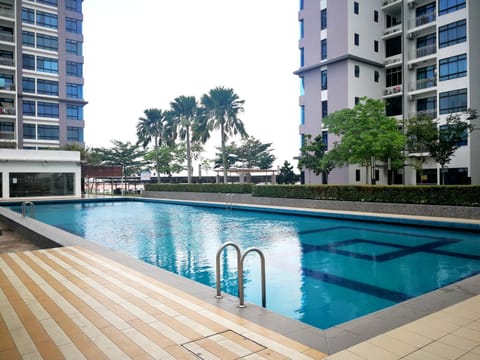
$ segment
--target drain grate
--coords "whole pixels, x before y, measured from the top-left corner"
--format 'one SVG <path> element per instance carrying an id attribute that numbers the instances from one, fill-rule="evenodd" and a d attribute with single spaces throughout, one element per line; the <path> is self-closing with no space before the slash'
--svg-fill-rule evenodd
<path id="1" fill-rule="evenodd" d="M 238 359 L 267 349 L 264 346 L 259 344 L 254 341 L 231 330 L 226 330 L 226 331 L 214 334 L 197 340 L 182 344 L 183 347 L 195 355 L 200 359 L 208 360 L 211 359 Z"/>

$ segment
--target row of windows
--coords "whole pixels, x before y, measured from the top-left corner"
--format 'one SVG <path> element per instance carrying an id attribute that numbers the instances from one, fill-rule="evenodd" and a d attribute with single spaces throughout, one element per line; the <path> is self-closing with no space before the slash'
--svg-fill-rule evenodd
<path id="1" fill-rule="evenodd" d="M 37 3 L 48 5 L 54 7 L 58 7 L 58 0 L 36 0 Z M 35 2 L 35 0 L 27 0 L 30 2 Z"/>
<path id="2" fill-rule="evenodd" d="M 58 37 L 49 35 L 39 33 L 35 34 L 34 32 L 26 31 L 22 31 L 22 45 L 29 47 L 35 47 L 48 50 L 54 51 L 58 51 Z"/>
<path id="3" fill-rule="evenodd" d="M 80 34 L 82 33 L 82 21 L 77 19 L 67 17 L 65 20 L 65 27 L 67 32 L 75 33 Z"/>
<path id="4" fill-rule="evenodd" d="M 24 139 L 43 140 L 59 140 L 59 127 L 54 125 L 47 125 L 37 124 L 39 125 L 24 123 L 23 126 L 23 135 Z M 73 127 L 67 127 L 67 141 L 76 141 L 83 142 L 83 128 Z"/>
<path id="5" fill-rule="evenodd" d="M 466 0 L 439 0 L 439 9 L 438 11 L 439 15 L 443 15 L 452 12 L 459 10 L 466 7 Z"/>
<path id="6" fill-rule="evenodd" d="M 66 41 L 66 52 L 70 54 L 81 56 L 83 53 L 82 46 L 83 46 L 82 42 L 68 39 Z"/>
<path id="7" fill-rule="evenodd" d="M 35 56 L 30 54 L 22 54 L 22 65 L 23 69 L 32 70 L 40 72 L 51 73 L 58 74 L 58 59 L 39 56 L 36 57 L 36 63 L 35 60 Z M 66 72 L 68 76 L 83 77 L 83 64 L 81 63 L 70 61 L 66 61 Z"/>
<path id="8" fill-rule="evenodd" d="M 35 81 L 36 83 L 36 93 L 39 94 L 53 96 L 59 96 L 59 86 L 58 81 L 47 80 L 43 79 L 37 79 L 25 77 L 22 77 L 22 84 L 23 92 L 28 93 L 35 93 Z"/>
<path id="9" fill-rule="evenodd" d="M 31 100 L 23 100 L 23 115 L 26 116 L 53 118 L 59 119 L 59 107 L 58 103 L 40 102 L 36 103 L 35 101 Z M 83 109 L 83 105 L 71 104 L 67 104 L 67 119 L 70 120 L 80 120 L 80 121 L 84 119 Z"/>
<path id="10" fill-rule="evenodd" d="M 54 14 L 38 10 L 37 9 L 36 14 L 34 9 L 26 8 L 22 8 L 22 22 L 30 24 L 35 24 L 39 26 L 55 29 L 59 28 L 58 27 L 58 18 L 56 14 Z"/>

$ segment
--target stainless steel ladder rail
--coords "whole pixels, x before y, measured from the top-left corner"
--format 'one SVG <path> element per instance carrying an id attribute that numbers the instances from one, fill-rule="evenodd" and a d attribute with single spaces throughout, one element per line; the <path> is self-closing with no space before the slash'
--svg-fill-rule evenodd
<path id="1" fill-rule="evenodd" d="M 233 193 L 227 193 L 226 196 L 225 205 L 225 209 L 228 210 L 232 211 L 233 207 Z"/>
<path id="2" fill-rule="evenodd" d="M 266 297 L 265 264 L 265 257 L 263 253 L 260 249 L 253 247 L 247 248 L 243 254 L 242 253 L 240 247 L 236 244 L 232 242 L 227 242 L 221 245 L 217 251 L 216 258 L 216 299 L 222 298 L 221 292 L 220 277 L 220 259 L 221 253 L 226 247 L 231 246 L 235 248 L 237 253 L 237 275 L 238 285 L 239 303 L 238 307 L 242 308 L 246 307 L 244 300 L 244 279 L 243 274 L 244 264 L 245 258 L 249 253 L 254 252 L 258 253 L 261 261 L 261 275 L 262 297 L 262 307 L 266 308 Z"/>
<path id="3" fill-rule="evenodd" d="M 27 206 L 29 207 L 30 211 L 30 216 L 33 218 L 35 218 L 35 206 L 33 202 L 29 201 L 22 203 L 22 216 L 25 217 L 26 217 L 26 212 Z"/>

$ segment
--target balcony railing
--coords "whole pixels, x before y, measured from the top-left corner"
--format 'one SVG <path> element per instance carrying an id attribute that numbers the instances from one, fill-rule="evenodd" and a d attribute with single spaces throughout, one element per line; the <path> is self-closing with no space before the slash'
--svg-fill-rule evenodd
<path id="1" fill-rule="evenodd" d="M 388 35 L 396 33 L 401 31 L 402 29 L 402 28 L 401 24 L 397 24 L 397 25 L 389 27 L 384 30 L 384 35 Z"/>
<path id="2" fill-rule="evenodd" d="M 416 57 L 418 58 L 430 55 L 436 53 L 436 45 L 434 44 L 429 44 L 431 45 L 424 46 L 416 49 Z"/>
<path id="3" fill-rule="evenodd" d="M 384 63 L 386 66 L 396 64 L 401 62 L 402 60 L 402 56 L 400 55 L 401 56 L 390 57 L 386 59 L 385 59 Z"/>
<path id="4" fill-rule="evenodd" d="M 0 17 L 10 18 L 14 18 L 14 13 L 13 9 L 11 9 L 0 6 Z"/>
<path id="5" fill-rule="evenodd" d="M 416 81 L 416 89 L 419 90 L 437 86 L 437 79 L 434 77 L 431 78 L 420 79 Z"/>
<path id="6" fill-rule="evenodd" d="M 0 115 L 16 115 L 16 111 L 15 107 L 7 106 L 2 106 L 4 107 L 0 107 Z"/>
<path id="7" fill-rule="evenodd" d="M 402 85 L 400 84 L 398 85 L 392 86 L 385 89 L 384 92 L 384 96 L 386 96 L 398 93 L 402 91 Z"/>
<path id="8" fill-rule="evenodd" d="M 382 6 L 386 6 L 391 4 L 394 3 L 402 1 L 400 0 L 384 0 L 382 4 Z"/>
<path id="9" fill-rule="evenodd" d="M 437 117 L 437 110 L 435 109 L 429 109 L 427 110 L 423 110 L 417 111 L 417 112 L 410 115 L 414 116 L 427 116 L 433 119 Z"/>
<path id="10" fill-rule="evenodd" d="M 415 21 L 415 25 L 417 26 L 421 26 L 432 22 L 436 20 L 436 12 L 434 11 L 429 13 L 416 17 Z"/>
<path id="11" fill-rule="evenodd" d="M 14 42 L 14 38 L 13 34 L 5 33 L 0 33 L 0 41 L 7 42 Z"/>
<path id="12" fill-rule="evenodd" d="M 14 132 L 0 131 L 0 139 L 5 140 L 14 140 L 15 138 L 15 134 Z"/>

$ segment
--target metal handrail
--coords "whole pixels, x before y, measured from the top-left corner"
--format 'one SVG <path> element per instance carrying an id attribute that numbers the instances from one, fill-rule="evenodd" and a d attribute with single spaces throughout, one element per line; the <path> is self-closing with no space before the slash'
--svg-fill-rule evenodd
<path id="1" fill-rule="evenodd" d="M 35 207 L 33 202 L 29 201 L 22 203 L 22 216 L 25 217 L 26 217 L 26 210 L 27 206 L 28 206 L 30 210 L 30 214 L 32 218 L 35 218 Z"/>
<path id="2" fill-rule="evenodd" d="M 244 304 L 244 279 L 243 275 L 244 263 L 246 255 L 252 252 L 256 252 L 260 256 L 261 264 L 261 274 L 262 296 L 262 307 L 266 308 L 266 300 L 265 261 L 265 257 L 263 253 L 260 249 L 253 247 L 247 248 L 243 254 L 243 256 L 240 247 L 236 244 L 232 242 L 227 242 L 222 245 L 218 248 L 216 255 L 216 298 L 218 299 L 222 298 L 221 290 L 220 277 L 220 257 L 221 253 L 225 248 L 229 246 L 233 246 L 236 250 L 237 254 L 237 277 L 238 285 L 239 303 L 238 307 L 243 308 L 247 305 Z"/>
<path id="3" fill-rule="evenodd" d="M 233 208 L 233 193 L 227 193 L 226 195 L 225 206 L 226 210 L 232 210 Z"/>

